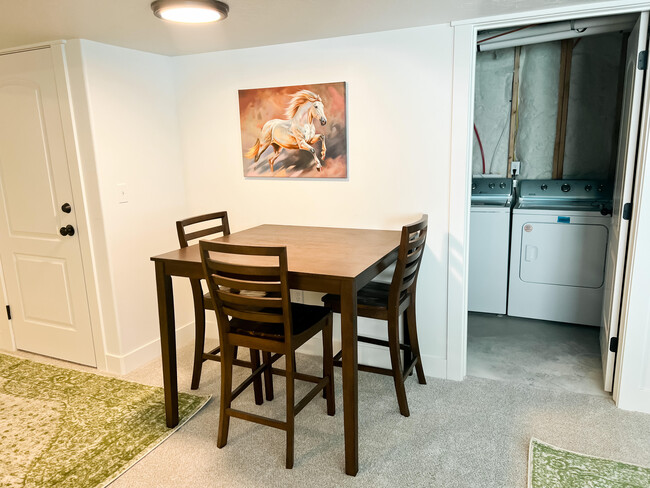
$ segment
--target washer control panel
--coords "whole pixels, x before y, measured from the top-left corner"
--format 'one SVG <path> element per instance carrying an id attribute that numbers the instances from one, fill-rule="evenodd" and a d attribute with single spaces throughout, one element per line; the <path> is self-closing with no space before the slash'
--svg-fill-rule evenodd
<path id="1" fill-rule="evenodd" d="M 472 200 L 477 198 L 481 199 L 486 198 L 502 199 L 506 200 L 511 197 L 513 189 L 513 183 L 512 179 L 506 178 L 482 178 L 478 177 L 472 179 Z"/>
<path id="2" fill-rule="evenodd" d="M 605 181 L 593 180 L 523 180 L 519 182 L 518 188 L 519 198 L 524 200 L 533 199 L 547 199 L 551 200 L 558 199 L 580 201 L 590 200 L 589 201 L 611 200 L 612 196 L 612 191 L 611 184 Z"/>

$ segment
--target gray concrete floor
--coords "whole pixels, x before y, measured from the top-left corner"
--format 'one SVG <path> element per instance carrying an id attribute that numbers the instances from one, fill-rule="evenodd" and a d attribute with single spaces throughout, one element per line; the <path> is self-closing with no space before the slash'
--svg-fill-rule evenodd
<path id="1" fill-rule="evenodd" d="M 470 313 L 468 317 L 468 352 L 467 375 L 517 383 L 539 388 L 568 391 L 603 396 L 611 396 L 603 388 L 602 366 L 599 342 L 599 328 L 595 327 L 478 313 Z"/>

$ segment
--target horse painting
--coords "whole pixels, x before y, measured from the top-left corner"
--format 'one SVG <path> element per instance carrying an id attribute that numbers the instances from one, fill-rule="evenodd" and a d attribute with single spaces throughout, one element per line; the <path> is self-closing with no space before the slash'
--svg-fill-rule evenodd
<path id="1" fill-rule="evenodd" d="M 292 95 L 285 113 L 286 119 L 276 119 L 268 120 L 263 126 L 261 132 L 254 145 L 245 153 L 245 157 L 258 163 L 261 155 L 271 146 L 274 152 L 267 158 L 272 173 L 275 163 L 283 149 L 297 149 L 309 151 L 313 158 L 316 168 L 320 173 L 322 165 L 312 145 L 320 140 L 322 144 L 320 156 L 324 161 L 326 153 L 325 136 L 321 133 L 317 133 L 313 121 L 317 120 L 321 126 L 327 125 L 327 118 L 325 114 L 323 102 L 319 95 L 311 91 L 304 89 L 298 91 Z"/>

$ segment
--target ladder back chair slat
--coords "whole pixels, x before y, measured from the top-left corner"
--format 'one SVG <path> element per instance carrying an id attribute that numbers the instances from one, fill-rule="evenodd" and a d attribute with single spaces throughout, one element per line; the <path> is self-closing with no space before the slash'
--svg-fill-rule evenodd
<path id="1" fill-rule="evenodd" d="M 293 467 L 294 446 L 294 419 L 296 414 L 322 391 L 327 401 L 327 414 L 333 416 L 335 411 L 333 377 L 332 328 L 332 314 L 329 309 L 301 304 L 291 304 L 288 283 L 287 247 L 243 246 L 217 242 L 199 241 L 199 247 L 204 274 L 215 306 L 220 342 L 222 348 L 220 412 L 217 447 L 222 448 L 227 442 L 230 417 L 235 417 L 286 431 L 286 468 Z M 284 375 L 287 381 L 286 394 L 286 418 L 284 422 L 233 408 L 231 401 L 253 383 L 256 377 L 267 373 Z M 295 372 L 295 350 L 319 332 L 323 334 L 323 378 Z M 234 363 L 232 352 L 235 345 L 243 345 L 263 351 L 263 364 L 233 390 L 232 368 Z M 294 400 L 294 379 L 312 382 L 316 384 L 297 404 Z M 273 361 L 285 355 L 285 371 L 273 367 Z M 258 266 L 259 259 L 266 262 L 273 261 L 272 265 Z M 266 292 L 263 297 L 258 292 Z"/>
<path id="2" fill-rule="evenodd" d="M 428 217 L 425 213 L 420 220 L 402 228 L 397 260 L 390 285 L 372 281 L 358 292 L 358 315 L 383 321 L 387 324 L 388 341 L 359 335 L 357 340 L 388 347 L 390 352 L 391 368 L 382 368 L 359 364 L 359 370 L 393 376 L 400 413 L 405 416 L 410 416 L 403 379 L 415 368 L 419 383 L 426 384 L 418 343 L 415 310 L 416 285 L 421 262 L 424 252 L 428 227 Z M 340 296 L 329 294 L 323 297 L 324 303 L 336 311 L 340 311 Z M 402 325 L 404 341 L 400 344 L 399 333 L 399 315 L 403 315 Z M 335 364 L 340 365 L 340 351 L 335 357 Z M 400 363 L 400 351 L 404 351 L 403 367 Z"/>
<path id="3" fill-rule="evenodd" d="M 194 305 L 195 323 L 195 342 L 193 368 L 191 388 L 196 390 L 199 386 L 203 362 L 207 360 L 220 361 L 221 359 L 219 346 L 205 352 L 205 309 L 213 309 L 214 303 L 210 296 L 205 293 L 200 279 L 190 279 Z M 176 229 L 180 247 L 185 248 L 198 239 L 209 236 L 218 237 L 230 235 L 228 215 L 227 211 L 219 211 L 183 219 L 176 222 Z M 261 381 L 255 380 L 255 395 L 256 403 L 263 403 Z M 265 376 L 266 384 L 267 399 L 272 399 L 273 395 L 272 381 L 270 373 Z M 250 366 L 254 371 L 259 360 L 258 358 L 259 352 L 250 350 L 251 357 Z"/>

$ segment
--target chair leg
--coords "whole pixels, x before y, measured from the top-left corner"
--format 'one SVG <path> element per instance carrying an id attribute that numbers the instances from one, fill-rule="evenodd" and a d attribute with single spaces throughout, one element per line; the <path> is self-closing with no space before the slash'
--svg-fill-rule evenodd
<path id="1" fill-rule="evenodd" d="M 259 405 L 263 404 L 262 381 L 261 376 L 258 375 L 253 381 L 254 394 L 255 400 L 255 404 Z M 250 349 L 250 356 L 252 365 L 252 369 L 253 373 L 260 365 L 260 356 L 258 350 Z"/>
<path id="2" fill-rule="evenodd" d="M 399 341 L 399 313 L 394 313 L 389 316 L 388 323 L 388 336 L 390 355 L 394 381 L 400 413 L 406 417 L 410 416 L 406 395 L 404 384 L 403 371 L 401 363 Z"/>
<path id="3" fill-rule="evenodd" d="M 273 379 L 272 375 L 271 366 L 264 372 L 264 384 L 265 388 L 266 400 L 269 401 L 273 400 L 274 396 L 273 385 Z M 270 365 L 271 359 L 272 354 L 270 352 L 262 351 L 263 362 Z"/>
<path id="4" fill-rule="evenodd" d="M 294 384 L 295 360 L 295 356 L 293 352 L 285 356 L 286 360 L 286 444 L 286 468 L 289 469 L 293 468 L 294 460 L 294 424 L 295 420 L 294 411 Z"/>
<path id="5" fill-rule="evenodd" d="M 410 336 L 408 324 L 408 316 L 406 310 L 405 310 L 402 316 L 402 324 L 403 344 L 410 346 L 411 344 L 410 340 Z M 409 347 L 404 350 L 403 357 L 403 369 L 406 370 L 412 361 L 413 355 L 412 349 Z"/>
<path id="6" fill-rule="evenodd" d="M 202 370 L 203 357 L 205 341 L 205 312 L 202 293 L 201 291 L 197 292 L 196 293 L 193 287 L 193 294 L 195 318 L 195 337 L 194 360 L 191 384 L 191 389 L 195 390 L 199 388 L 200 379 Z"/>
<path id="7" fill-rule="evenodd" d="M 225 347 L 221 347 L 221 387 L 220 408 L 217 447 L 221 448 L 225 446 L 227 442 L 230 417 L 225 411 L 231 407 L 232 397 L 232 384 L 233 362 L 233 356 L 234 351 L 232 346 Z"/>
<path id="8" fill-rule="evenodd" d="M 419 383 L 424 385 L 426 382 L 419 347 L 417 332 L 415 302 L 413 301 L 406 311 L 408 318 L 407 322 L 408 326 L 412 352 L 417 360 L 415 367 Z"/>
<path id="9" fill-rule="evenodd" d="M 332 316 L 330 315 L 327 320 L 327 323 L 322 332 L 323 340 L 323 376 L 329 378 L 328 384 L 324 390 L 327 402 L 327 414 L 331 416 L 335 415 L 334 377 L 333 366 L 333 356 L 332 333 L 333 326 L 332 323 Z"/>

